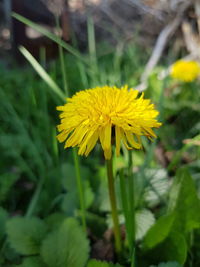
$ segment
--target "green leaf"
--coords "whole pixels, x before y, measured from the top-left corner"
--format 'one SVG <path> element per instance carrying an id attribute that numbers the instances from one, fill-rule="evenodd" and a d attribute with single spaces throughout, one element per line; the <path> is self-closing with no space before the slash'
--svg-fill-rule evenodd
<path id="1" fill-rule="evenodd" d="M 174 180 L 170 194 L 169 203 L 169 209 L 168 207 L 169 212 L 175 212 L 175 218 L 173 226 L 173 229 L 179 231 L 183 233 L 187 233 L 193 229 L 200 227 L 200 201 L 198 197 L 194 182 L 191 176 L 186 168 L 178 170 L 175 180 Z"/>
<path id="2" fill-rule="evenodd" d="M 53 213 L 49 215 L 49 216 L 45 218 L 45 222 L 47 223 L 49 229 L 54 230 L 58 228 L 59 226 L 60 228 L 60 226 L 67 217 L 66 214 L 61 213 L 57 212 L 59 213 Z"/>
<path id="3" fill-rule="evenodd" d="M 4 209 L 0 207 L 0 239 L 1 241 L 4 236 L 6 231 L 5 227 L 6 223 L 6 222 L 8 218 L 8 214 Z"/>
<path id="4" fill-rule="evenodd" d="M 170 232 L 175 218 L 174 214 L 171 214 L 167 215 L 160 217 L 154 225 L 150 228 L 145 237 L 143 243 L 144 248 L 146 249 L 150 249 L 156 246 L 164 240 L 166 239 Z"/>
<path id="5" fill-rule="evenodd" d="M 152 265 L 149 267 L 182 267 L 182 265 L 181 265 L 177 262 L 173 262 L 175 261 L 171 262 L 165 262 L 158 264 L 160 265 L 154 266 L 156 265 Z"/>
<path id="6" fill-rule="evenodd" d="M 122 267 L 121 265 L 117 264 L 113 264 L 109 262 L 94 260 L 96 259 L 93 259 L 89 261 L 87 267 Z"/>
<path id="7" fill-rule="evenodd" d="M 160 201 L 165 194 L 168 193 L 169 187 L 169 181 L 166 170 L 164 169 L 146 169 L 144 173 L 147 185 L 146 189 L 144 193 L 144 197 L 148 204 L 148 205 L 152 207 L 157 205 L 161 202 Z"/>
<path id="8" fill-rule="evenodd" d="M 149 251 L 148 252 L 148 256 L 155 261 L 160 261 L 158 262 L 167 261 L 176 261 L 180 263 L 180 264 L 184 264 L 185 261 L 187 256 L 187 244 L 184 235 L 178 232 L 172 231 L 168 237 L 160 244 L 153 249 Z"/>
<path id="9" fill-rule="evenodd" d="M 19 49 L 20 49 L 20 51 L 29 62 L 35 70 L 46 83 L 51 89 L 52 91 L 60 97 L 60 99 L 64 101 L 66 97 L 64 93 L 62 91 L 49 75 L 45 70 L 37 61 L 30 53 L 26 48 L 21 46 Z"/>
<path id="10" fill-rule="evenodd" d="M 75 219 L 71 218 L 65 220 L 62 224 L 59 229 L 54 232 L 49 234 L 43 242 L 41 249 L 41 255 L 45 263 L 50 267 L 67 267 L 71 266 L 76 267 L 84 267 L 89 255 L 89 243 L 84 232 L 81 227 Z"/>
<path id="11" fill-rule="evenodd" d="M 6 173 L 0 176 L 0 202 L 5 201 L 8 196 L 9 192 L 11 188 L 18 178 L 20 176 L 16 173 Z"/>
<path id="12" fill-rule="evenodd" d="M 8 238 L 8 240 L 12 248 L 13 248 L 19 253 L 25 255 L 30 255 L 38 253 L 40 248 L 40 245 L 46 234 L 47 230 L 46 224 L 41 220 L 35 217 L 29 218 L 20 217 L 16 217 L 11 219 L 7 222 L 6 227 Z"/>
<path id="13" fill-rule="evenodd" d="M 15 266 L 18 267 L 16 266 L 21 267 L 46 267 L 46 266 L 42 261 L 40 257 L 27 257 L 29 258 L 25 258 L 22 263 L 22 264 Z"/>
<path id="14" fill-rule="evenodd" d="M 155 220 L 154 216 L 152 212 L 146 209 L 143 209 L 136 212 L 136 239 L 142 239 L 147 232 L 155 222 Z"/>
<path id="15" fill-rule="evenodd" d="M 62 209 L 67 215 L 72 216 L 79 205 L 79 196 L 77 190 L 75 167 L 72 164 L 68 163 L 62 165 L 62 174 L 63 178 L 62 181 L 63 185 L 67 192 L 64 196 L 62 204 Z M 92 203 L 94 198 L 94 194 L 91 188 L 88 178 L 90 174 L 89 170 L 86 167 L 82 166 L 81 169 L 81 174 L 83 181 L 85 204 L 86 208 L 89 208 Z"/>
<path id="16" fill-rule="evenodd" d="M 85 62 L 83 63 L 89 64 L 79 52 L 71 46 L 65 42 L 56 35 L 47 30 L 39 25 L 20 15 L 14 12 L 13 11 L 12 15 L 14 18 L 25 24 L 29 26 L 40 33 L 56 43 L 64 48 L 79 59 L 80 60 Z"/>

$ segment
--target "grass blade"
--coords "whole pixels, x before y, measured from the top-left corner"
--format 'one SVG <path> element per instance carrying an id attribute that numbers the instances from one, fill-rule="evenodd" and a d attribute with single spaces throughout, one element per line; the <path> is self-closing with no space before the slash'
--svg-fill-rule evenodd
<path id="1" fill-rule="evenodd" d="M 65 100 L 66 96 L 65 95 L 55 82 L 53 80 L 44 69 L 30 53 L 26 48 L 21 46 L 19 49 L 20 51 L 33 67 L 40 76 L 48 85 L 52 90 L 55 93 L 62 99 L 60 100 Z"/>
<path id="2" fill-rule="evenodd" d="M 47 30 L 43 27 L 20 15 L 14 12 L 13 11 L 12 15 L 14 18 L 28 26 L 29 26 L 40 33 L 53 41 L 64 48 L 65 49 L 80 60 L 84 62 L 84 63 L 89 65 L 89 64 L 81 54 L 75 49 L 70 45 L 66 43 L 66 42 L 62 40 L 56 35 Z"/>

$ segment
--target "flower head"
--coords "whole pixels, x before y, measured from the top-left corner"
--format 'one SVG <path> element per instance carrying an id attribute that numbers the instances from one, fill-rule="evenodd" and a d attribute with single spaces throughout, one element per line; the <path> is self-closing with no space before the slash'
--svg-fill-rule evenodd
<path id="1" fill-rule="evenodd" d="M 63 106 L 57 107 L 57 110 L 62 111 L 60 115 L 61 123 L 58 127 L 58 131 L 60 132 L 57 137 L 60 142 L 66 141 L 65 144 L 65 148 L 79 146 L 78 154 L 81 155 L 85 154 L 87 156 L 94 147 L 99 139 L 104 152 L 105 159 L 111 159 L 111 148 L 112 136 L 114 136 L 116 147 L 116 154 L 119 155 L 120 151 L 121 141 L 129 149 L 135 148 L 140 150 L 141 146 L 140 136 L 156 137 L 151 128 L 156 127 L 156 128 L 160 127 L 161 123 L 157 122 L 156 118 L 158 114 L 150 100 L 143 99 L 143 93 L 138 98 L 139 91 L 131 89 L 129 91 L 127 85 L 121 88 L 105 86 L 103 87 L 97 87 L 93 89 L 88 89 L 77 93 L 72 97 L 67 99 L 67 103 Z"/>
<path id="2" fill-rule="evenodd" d="M 185 82 L 191 82 L 195 80 L 198 76 L 200 73 L 200 65 L 195 61 L 189 61 L 179 60 L 172 65 L 171 70 L 171 77 L 179 80 Z"/>

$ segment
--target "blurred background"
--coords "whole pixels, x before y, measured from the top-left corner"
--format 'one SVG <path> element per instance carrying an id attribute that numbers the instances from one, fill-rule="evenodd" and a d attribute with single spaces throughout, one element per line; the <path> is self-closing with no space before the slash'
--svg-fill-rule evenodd
<path id="1" fill-rule="evenodd" d="M 120 0 L 122 1 L 109 0 L 37 0 L 33 2 L 30 0 L 0 0 L 0 12 L 1 16 L 0 23 L 0 49 L 1 57 L 5 57 L 12 51 L 15 56 L 18 54 L 18 45 L 24 45 L 34 56 L 38 57 L 41 49 L 44 49 L 48 59 L 56 56 L 56 46 L 41 34 L 18 21 L 11 16 L 11 12 L 15 12 L 41 25 L 52 32 L 57 34 L 64 40 L 70 43 L 76 38 L 78 47 L 82 50 L 86 49 L 87 45 L 87 25 L 88 17 L 92 17 L 94 23 L 97 43 L 109 42 L 113 45 L 121 43 L 133 42 L 142 48 L 147 54 L 154 47 L 156 40 L 161 32 L 164 31 L 160 41 L 160 49 L 165 49 L 166 54 L 169 50 L 175 54 L 182 54 L 185 49 L 190 53 L 192 53 L 199 48 L 199 37 L 198 32 L 200 24 L 200 12 L 199 1 L 175 0 Z M 59 22 L 61 26 L 60 31 L 56 26 L 55 21 L 55 17 L 59 17 Z M 106 49 L 102 52 L 106 53 Z"/>

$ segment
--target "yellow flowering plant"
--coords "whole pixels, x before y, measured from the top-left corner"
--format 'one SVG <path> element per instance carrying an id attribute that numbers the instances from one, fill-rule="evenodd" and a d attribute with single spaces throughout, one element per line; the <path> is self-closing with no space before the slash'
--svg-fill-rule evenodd
<path id="1" fill-rule="evenodd" d="M 171 66 L 170 74 L 172 78 L 176 79 L 183 82 L 191 82 L 195 80 L 199 76 L 200 72 L 200 66 L 198 62 L 194 61 L 178 60 Z"/>
<path id="2" fill-rule="evenodd" d="M 110 160 L 112 152 L 111 146 L 112 140 L 112 134 L 114 130 L 117 157 L 119 156 L 121 143 L 125 145 L 127 149 L 141 149 L 141 136 L 156 137 L 155 133 L 152 130 L 153 127 L 158 128 L 161 124 L 156 119 L 158 112 L 150 102 L 150 100 L 145 100 L 143 92 L 139 98 L 139 91 L 132 89 L 128 90 L 127 85 L 121 88 L 105 86 L 86 90 L 76 93 L 72 98 L 68 98 L 66 105 L 57 107 L 58 110 L 63 112 L 60 114 L 61 124 L 57 126 L 60 133 L 57 137 L 60 142 L 65 141 L 65 148 L 78 146 L 78 155 L 88 155 L 94 147 L 99 139 L 104 152 L 105 159 Z"/>
<path id="3" fill-rule="evenodd" d="M 88 156 L 89 154 L 99 140 L 103 150 L 107 167 L 108 183 L 112 215 L 114 227 L 114 232 L 117 252 L 120 253 L 121 249 L 121 242 L 115 192 L 112 164 L 112 144 L 115 143 L 116 147 L 116 155 L 119 156 L 122 142 L 128 150 L 142 148 L 141 136 L 145 136 L 151 139 L 156 136 L 152 129 L 160 127 L 161 123 L 156 120 L 159 113 L 149 99 L 144 99 L 144 93 L 139 94 L 139 91 L 132 89 L 128 89 L 128 85 L 121 88 L 107 86 L 103 86 L 78 92 L 70 98 L 67 98 L 67 102 L 65 105 L 57 107 L 57 110 L 61 111 L 60 117 L 61 123 L 57 126 L 59 133 L 57 137 L 60 143 L 65 141 L 65 148 L 72 147 L 78 147 L 78 154 Z"/>

